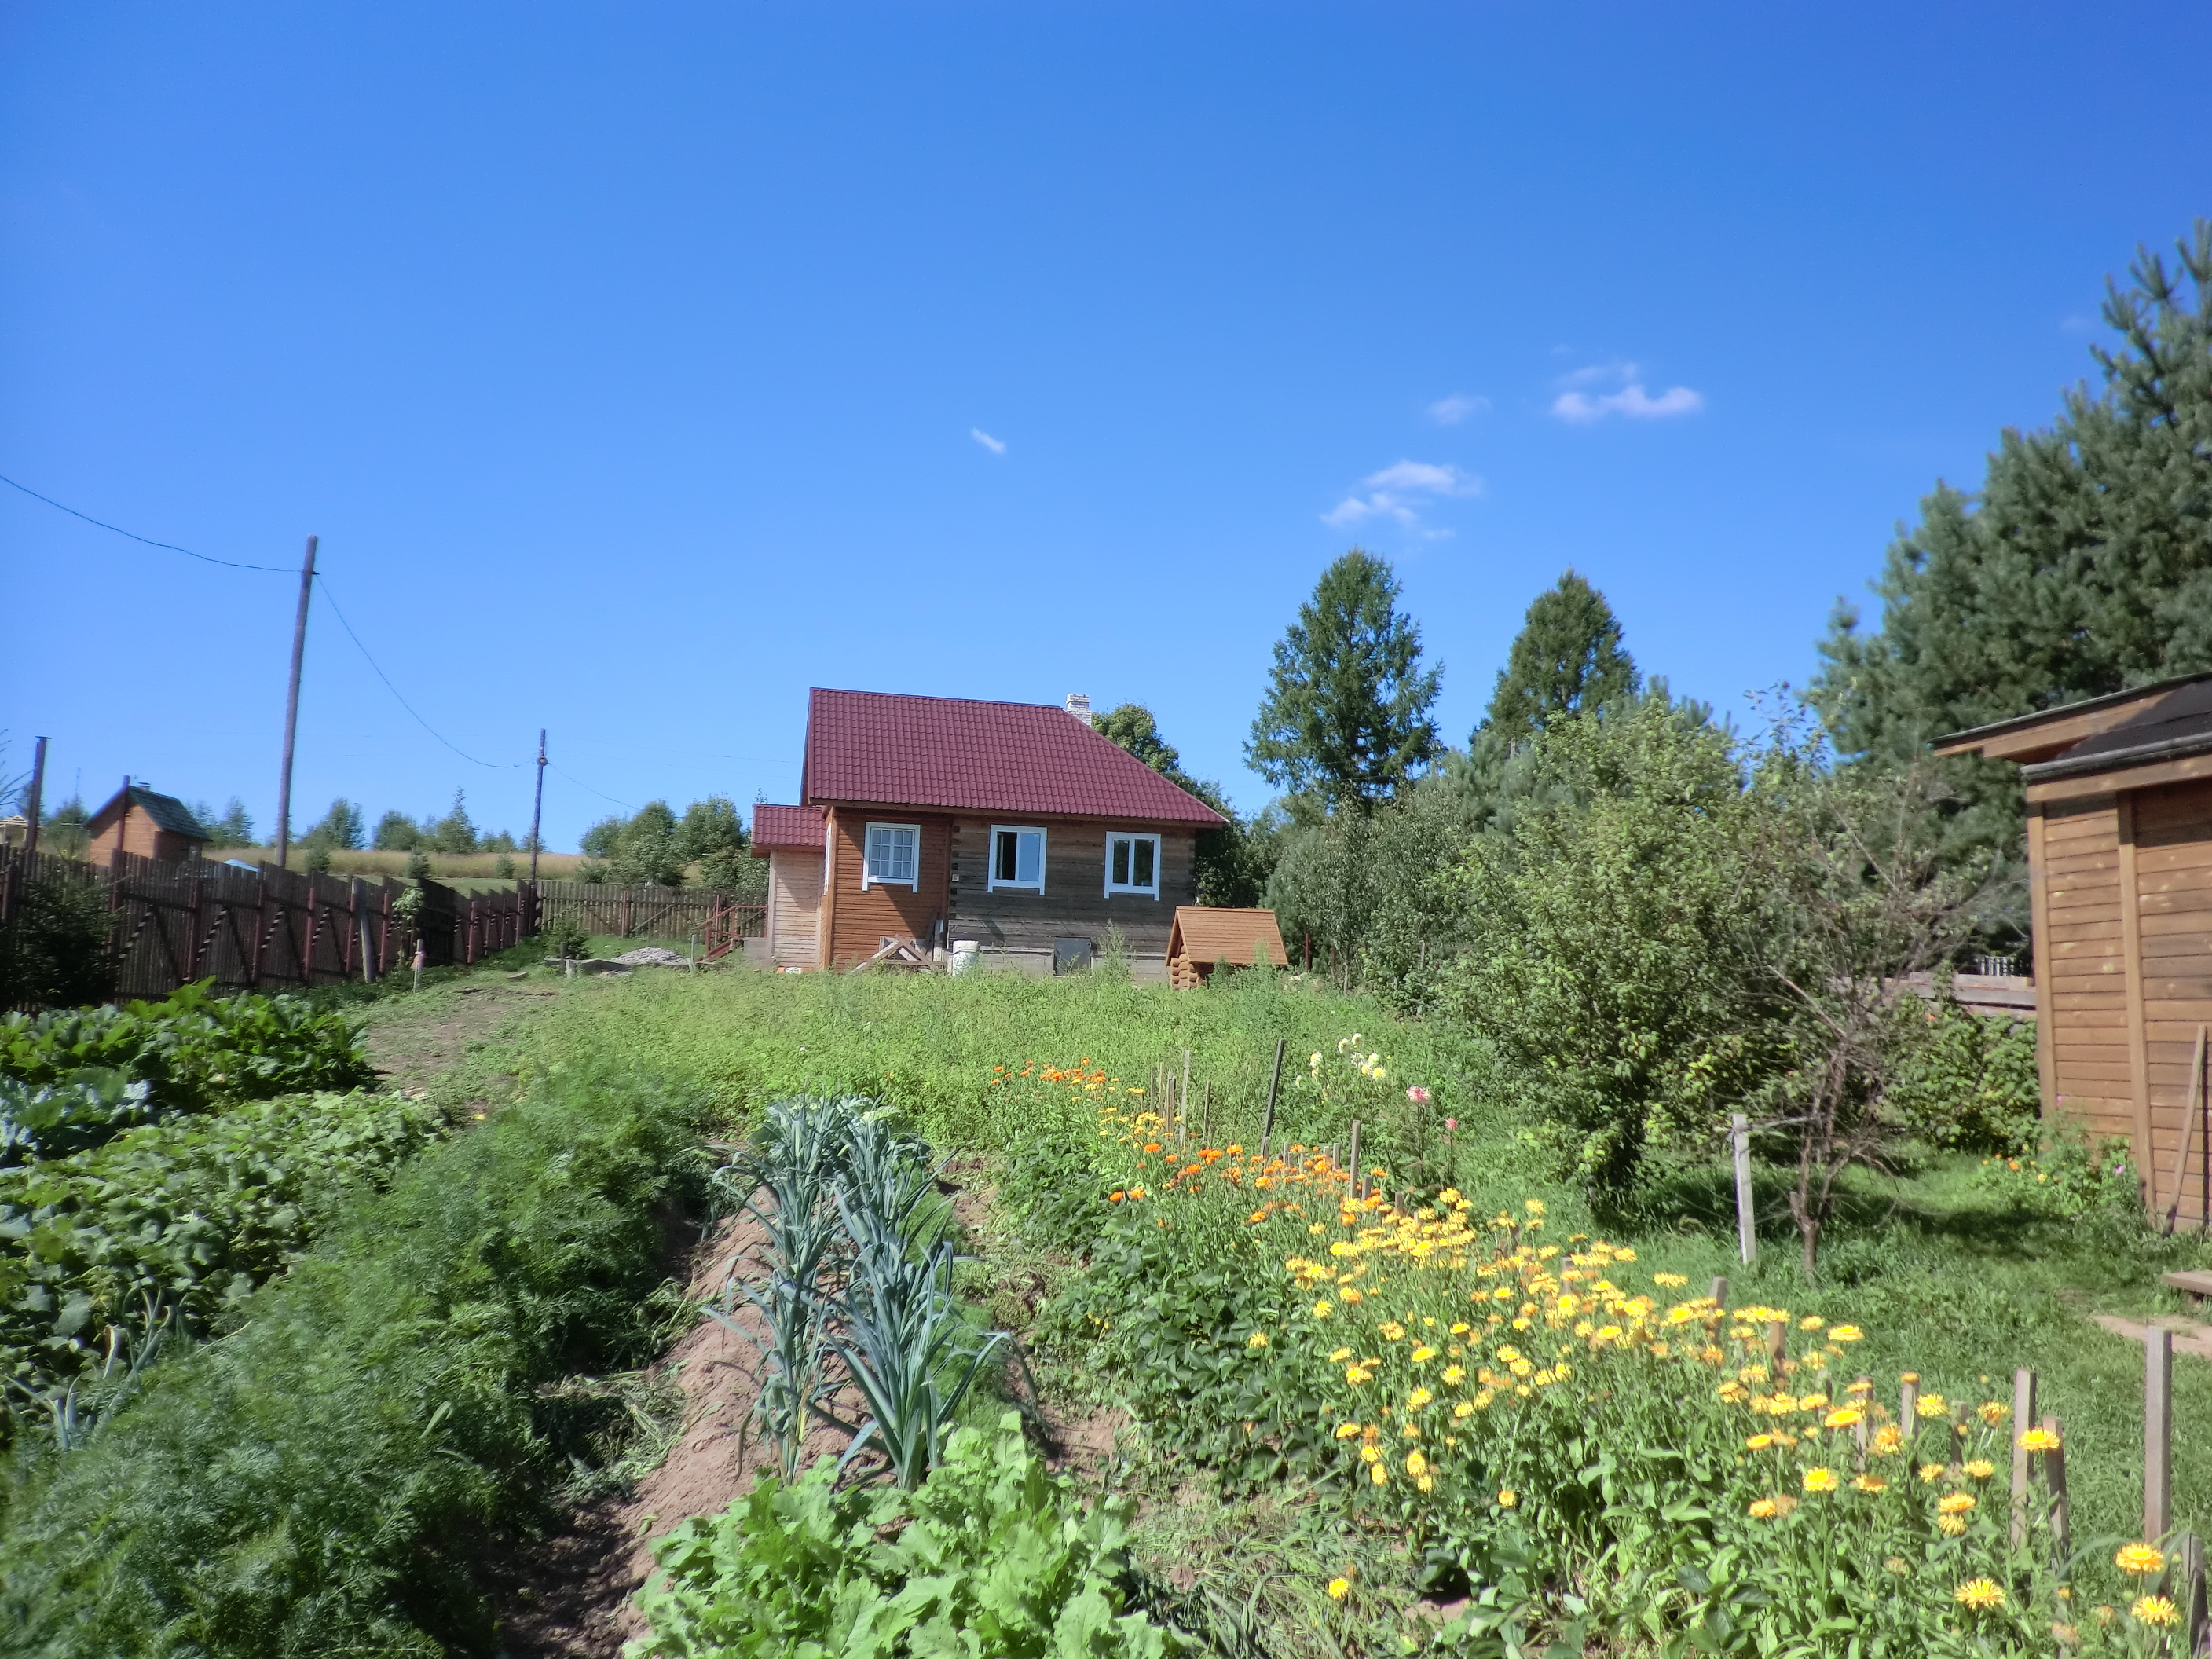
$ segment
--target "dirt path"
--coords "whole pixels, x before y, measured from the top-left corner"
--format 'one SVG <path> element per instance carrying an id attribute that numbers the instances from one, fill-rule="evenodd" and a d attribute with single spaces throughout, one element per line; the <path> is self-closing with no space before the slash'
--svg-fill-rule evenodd
<path id="1" fill-rule="evenodd" d="M 482 1063 L 483 1052 L 522 1017 L 545 1008 L 569 988 L 535 977 L 516 980 L 502 975 L 474 976 L 475 982 L 445 986 L 370 1006 L 365 1012 L 364 1045 L 385 1088 L 404 1092 L 431 1091 L 447 1105 L 464 1105 L 495 1097 L 483 1091 L 498 1062 Z"/>

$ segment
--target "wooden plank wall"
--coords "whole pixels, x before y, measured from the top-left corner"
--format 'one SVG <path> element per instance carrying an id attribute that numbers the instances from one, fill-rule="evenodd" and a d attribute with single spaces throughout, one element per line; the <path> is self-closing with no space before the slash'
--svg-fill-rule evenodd
<path id="1" fill-rule="evenodd" d="M 2174 1200 L 2173 1170 L 2186 1127 L 2187 1094 L 2198 1029 L 2212 1024 L 2212 783 L 2196 782 L 2133 792 L 2125 799 L 2132 807 L 2136 913 L 2133 931 L 2139 941 L 2140 1040 L 2143 1062 L 2143 1089 L 2156 1156 L 2156 1207 L 2160 1214 Z M 2206 1146 L 2201 1119 L 2195 1149 L 2180 1185 L 2179 1221 L 2183 1226 L 2203 1224 L 2203 1169 Z"/>
<path id="2" fill-rule="evenodd" d="M 1058 937 L 1087 937 L 1099 948 L 1109 921 L 1121 927 L 1130 956 L 1164 958 L 1176 906 L 1195 903 L 1194 834 L 1188 830 L 1160 829 L 1161 842 L 1161 883 L 1159 898 L 1104 893 L 1108 825 L 1096 821 L 1037 822 L 1047 832 L 1044 893 L 988 887 L 989 832 L 994 823 L 1012 823 L 1012 819 L 962 817 L 953 825 L 951 913 L 957 938 L 974 938 L 987 948 L 1050 951 Z"/>
<path id="3" fill-rule="evenodd" d="M 770 874 L 768 927 L 774 965 L 808 970 L 817 967 L 819 957 L 819 915 L 823 857 L 819 849 L 802 852 L 778 849 L 769 853 Z"/>
<path id="4" fill-rule="evenodd" d="M 2073 1119 L 2097 1137 L 2136 1141 L 2139 1132 L 2131 1085 L 2126 963 L 2123 946 L 2118 809 L 2114 798 L 2103 797 L 2080 803 L 2057 803 L 2042 809 L 2039 908 L 2045 923 L 2038 938 L 2037 978 L 2048 985 L 2049 1066 L 2045 1093 L 2054 1109 Z"/>
<path id="5" fill-rule="evenodd" d="M 884 938 L 914 938 L 930 945 L 933 924 L 945 916 L 950 818 L 937 815 L 840 807 L 832 811 L 833 892 L 827 905 L 831 933 L 829 967 L 850 967 L 876 954 Z M 873 886 L 862 890 L 865 825 L 870 822 L 918 824 L 921 828 L 917 888 Z"/>

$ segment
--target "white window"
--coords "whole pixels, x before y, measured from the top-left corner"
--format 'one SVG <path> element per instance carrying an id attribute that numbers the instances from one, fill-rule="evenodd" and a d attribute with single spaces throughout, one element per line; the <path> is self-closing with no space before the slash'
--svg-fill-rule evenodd
<path id="1" fill-rule="evenodd" d="M 1142 894 L 1158 898 L 1160 838 L 1156 836 L 1109 833 L 1107 839 L 1105 893 L 1109 896 L 1118 893 Z"/>
<path id="2" fill-rule="evenodd" d="M 866 824 L 862 890 L 876 885 L 903 884 L 919 891 L 919 825 L 870 823 Z"/>
<path id="3" fill-rule="evenodd" d="M 1043 829 L 994 825 L 991 830 L 988 888 L 991 890 L 1007 888 L 1043 892 L 1046 834 Z"/>

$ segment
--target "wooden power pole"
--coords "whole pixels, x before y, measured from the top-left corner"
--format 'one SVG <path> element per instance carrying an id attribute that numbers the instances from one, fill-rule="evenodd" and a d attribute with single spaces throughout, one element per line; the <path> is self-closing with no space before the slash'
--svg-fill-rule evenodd
<path id="1" fill-rule="evenodd" d="M 311 534 L 307 540 L 292 647 L 277 805 L 276 861 L 279 869 L 287 867 L 290 824 L 289 813 L 298 707 L 306 630 L 319 538 Z"/>
<path id="2" fill-rule="evenodd" d="M 541 729 L 539 747 L 537 758 L 536 787 L 531 836 L 530 880 L 535 884 L 538 876 L 538 858 L 540 848 L 544 770 L 547 764 L 545 729 Z"/>

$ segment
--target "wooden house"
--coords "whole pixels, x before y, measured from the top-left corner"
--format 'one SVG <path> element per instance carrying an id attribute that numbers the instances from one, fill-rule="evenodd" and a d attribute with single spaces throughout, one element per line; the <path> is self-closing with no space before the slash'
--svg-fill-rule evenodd
<path id="1" fill-rule="evenodd" d="M 123 787 L 93 814 L 88 823 L 89 862 L 106 863 L 118 851 L 167 862 L 179 862 L 198 857 L 210 839 L 210 832 L 179 799 L 127 781 Z"/>
<path id="2" fill-rule="evenodd" d="M 2098 1137 L 2128 1140 L 2150 1206 L 2202 1225 L 2211 1181 L 2202 1048 L 2212 1023 L 2212 675 L 2201 675 L 2089 700 L 1953 735 L 1936 745 L 1938 755 L 1975 754 L 2019 763 L 2025 785 L 2039 1067 L 2045 1117 L 2062 1115 Z"/>
<path id="3" fill-rule="evenodd" d="M 1210 978 L 1217 965 L 1250 966 L 1261 961 L 1278 968 L 1287 968 L 1288 960 L 1273 909 L 1186 906 L 1176 909 L 1166 949 L 1170 982 L 1178 989 L 1193 988 Z"/>
<path id="4" fill-rule="evenodd" d="M 851 968 L 900 939 L 932 948 L 973 939 L 984 958 L 1042 975 L 1102 948 L 1109 925 L 1119 930 L 1134 968 L 1147 977 L 1162 977 L 1176 907 L 1195 902 L 1195 837 L 1225 823 L 1215 811 L 1091 729 L 1085 703 L 1059 707 L 817 689 L 811 692 L 799 804 L 756 808 L 756 848 L 769 858 L 780 928 L 794 961 L 811 927 L 814 968 Z M 811 908 L 800 842 L 811 836 L 821 861 Z M 790 859 L 790 880 L 781 890 L 773 881 L 779 854 Z M 763 823 L 775 839 L 759 848 Z"/>

